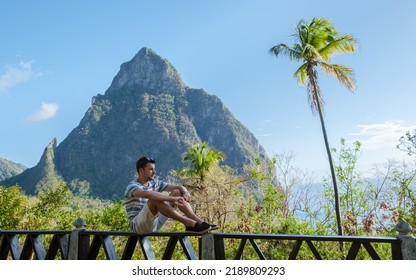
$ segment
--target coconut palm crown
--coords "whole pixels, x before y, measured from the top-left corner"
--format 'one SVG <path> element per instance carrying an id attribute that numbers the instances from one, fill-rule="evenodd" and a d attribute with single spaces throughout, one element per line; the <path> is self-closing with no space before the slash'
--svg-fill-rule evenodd
<path id="1" fill-rule="evenodd" d="M 202 144 L 198 144 L 190 148 L 188 152 L 183 156 L 183 162 L 187 162 L 188 166 L 179 171 L 180 176 L 198 176 L 200 183 L 203 183 L 206 174 L 210 171 L 212 167 L 220 161 L 224 160 L 224 154 L 221 152 L 209 147 L 207 143 L 203 142 Z"/>
<path id="2" fill-rule="evenodd" d="M 345 35 L 339 34 L 330 21 L 324 18 L 314 18 L 309 24 L 302 18 L 296 26 L 296 32 L 293 36 L 294 40 L 294 45 L 280 44 L 271 48 L 269 52 L 275 56 L 284 55 L 295 61 L 300 61 L 304 63 L 293 73 L 299 84 L 304 85 L 307 80 L 308 97 L 313 112 L 318 111 L 318 100 L 322 111 L 324 111 L 324 102 L 321 96 L 316 67 L 318 66 L 323 71 L 339 80 L 345 87 L 354 92 L 356 88 L 352 69 L 340 64 L 331 64 L 330 61 L 333 56 L 348 53 L 352 53 L 356 51 L 358 46 L 355 38 L 349 34 Z"/>

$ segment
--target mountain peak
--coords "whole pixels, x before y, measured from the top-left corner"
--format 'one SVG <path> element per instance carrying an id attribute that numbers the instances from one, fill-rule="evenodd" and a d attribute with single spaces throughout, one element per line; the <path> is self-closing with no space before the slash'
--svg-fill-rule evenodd
<path id="1" fill-rule="evenodd" d="M 180 75 L 173 65 L 168 61 L 160 56 L 150 48 L 144 47 L 129 61 L 121 64 L 119 72 L 114 78 L 111 85 L 107 91 L 107 93 L 115 93 L 122 89 L 131 88 L 140 88 L 149 93 L 164 93 L 168 92 L 173 93 L 184 93 L 186 87 Z"/>
<path id="2" fill-rule="evenodd" d="M 223 152 L 226 156 L 224 164 L 241 171 L 244 166 L 253 163 L 257 157 L 269 161 L 266 152 L 251 132 L 233 116 L 218 97 L 210 94 L 201 89 L 194 89 L 185 86 L 175 68 L 167 61 L 148 48 L 143 48 L 128 62 L 123 63 L 106 94 L 94 96 L 92 104 L 77 127 L 57 146 L 57 142 L 54 138 L 46 148 L 39 162 L 36 166 L 6 180 L 4 184 L 8 186 L 18 184 L 28 193 L 34 193 L 43 186 L 56 184 L 61 177 L 68 185 L 74 180 L 87 182 L 90 186 L 92 195 L 104 198 L 119 198 L 123 196 L 124 187 L 138 174 L 134 167 L 137 159 L 144 155 L 150 155 L 158 160 L 158 177 L 166 180 L 172 170 L 178 170 L 184 167 L 182 157 L 193 145 L 205 142 L 211 147 Z"/>

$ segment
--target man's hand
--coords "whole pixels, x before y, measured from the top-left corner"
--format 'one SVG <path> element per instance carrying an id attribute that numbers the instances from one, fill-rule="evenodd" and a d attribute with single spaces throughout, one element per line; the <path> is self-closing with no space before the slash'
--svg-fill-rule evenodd
<path id="1" fill-rule="evenodd" d="M 182 197 L 186 200 L 185 201 L 189 202 L 191 197 L 190 194 L 185 187 L 182 186 L 181 193 L 182 193 Z"/>
<path id="2" fill-rule="evenodd" d="M 182 206 L 184 205 L 186 201 L 184 197 L 175 197 L 175 202 L 174 200 L 175 205 Z"/>

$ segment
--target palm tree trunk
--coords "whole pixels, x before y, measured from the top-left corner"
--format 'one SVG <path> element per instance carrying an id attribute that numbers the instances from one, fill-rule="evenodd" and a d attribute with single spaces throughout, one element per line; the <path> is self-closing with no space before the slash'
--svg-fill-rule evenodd
<path id="1" fill-rule="evenodd" d="M 321 126 L 324 138 L 326 150 L 328 156 L 330 168 L 334 191 L 335 201 L 335 208 L 337 224 L 338 231 L 338 235 L 343 236 L 341 221 L 339 202 L 339 196 L 336 176 L 330 149 L 324 121 L 323 115 L 320 104 L 320 100 L 318 95 L 317 93 L 317 89 L 315 83 L 311 81 L 313 85 L 314 89 L 314 93 L 317 105 L 319 115 L 321 124 Z M 343 251 L 343 244 L 344 243 L 340 242 L 340 250 Z"/>

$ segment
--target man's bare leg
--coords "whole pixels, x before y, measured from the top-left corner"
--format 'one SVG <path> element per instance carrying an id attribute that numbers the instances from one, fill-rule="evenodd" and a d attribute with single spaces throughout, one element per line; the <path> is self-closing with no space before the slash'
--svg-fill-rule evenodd
<path id="1" fill-rule="evenodd" d="M 183 204 L 178 206 L 179 210 L 184 213 L 185 216 L 199 223 L 201 223 L 205 221 L 203 220 L 195 214 L 190 204 L 186 201 Z M 174 191 L 169 194 L 172 196 L 181 196 L 181 193 L 178 191 Z"/>
<path id="2" fill-rule="evenodd" d="M 152 213 L 152 214 L 156 216 L 159 212 L 165 216 L 174 220 L 176 220 L 180 222 L 186 226 L 186 227 L 193 226 L 194 226 L 197 221 L 190 218 L 186 216 L 179 214 L 172 205 L 166 202 L 158 201 L 152 201 L 150 200 L 147 202 Z"/>

